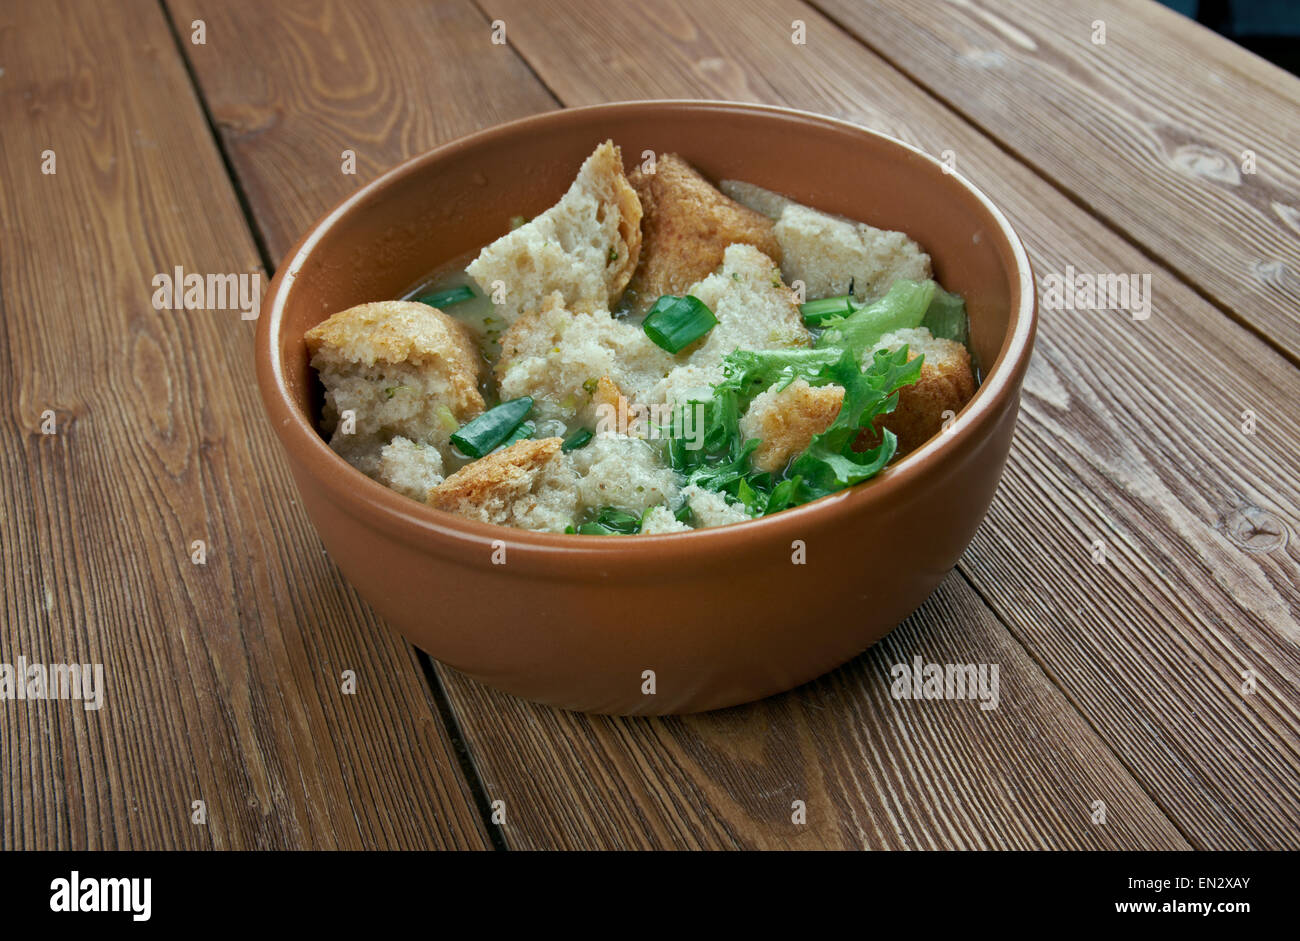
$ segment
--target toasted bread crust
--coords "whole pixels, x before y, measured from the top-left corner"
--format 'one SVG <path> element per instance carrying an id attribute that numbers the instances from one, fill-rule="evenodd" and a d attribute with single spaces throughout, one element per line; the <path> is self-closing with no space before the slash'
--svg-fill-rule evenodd
<path id="1" fill-rule="evenodd" d="M 770 472 L 780 470 L 787 462 L 807 448 L 813 437 L 825 431 L 837 416 L 843 403 L 845 389 L 838 385 L 812 387 L 804 380 L 798 380 L 780 391 L 769 395 L 765 393 L 756 399 L 742 421 L 742 428 L 746 437 L 758 437 L 762 442 L 750 457 L 755 470 Z"/>
<path id="2" fill-rule="evenodd" d="M 426 501 L 430 506 L 452 512 L 463 512 L 466 506 L 482 506 L 492 496 L 521 496 L 528 492 L 536 476 L 560 451 L 564 439 L 553 437 L 544 439 L 526 439 L 504 449 L 473 461 L 446 478 L 442 483 L 429 491 Z"/>
<path id="3" fill-rule="evenodd" d="M 634 428 L 631 417 L 631 404 L 615 382 L 607 376 L 602 376 L 597 382 L 591 405 L 592 414 L 597 425 L 597 433 L 603 430 L 614 430 L 620 433 L 636 436 L 640 434 L 643 429 Z M 615 426 L 611 429 L 602 429 L 601 424 L 612 422 Z"/>
<path id="4" fill-rule="evenodd" d="M 614 409 L 616 413 L 620 411 L 620 399 L 624 404 L 621 410 L 627 410 L 626 397 L 623 396 L 619 387 L 614 381 L 607 376 L 603 376 L 597 381 L 596 390 L 593 396 L 593 404 L 597 406 L 604 405 Z"/>
<path id="5" fill-rule="evenodd" d="M 444 408 L 450 420 L 460 423 L 482 412 L 484 404 L 479 384 L 485 365 L 468 326 L 437 309 L 417 302 L 385 301 L 359 305 L 336 313 L 304 334 L 311 361 L 326 389 L 325 425 L 332 432 L 339 408 L 357 409 L 357 434 L 378 436 L 375 450 L 395 434 L 444 446 L 449 432 L 434 414 L 434 404 Z M 419 387 L 419 399 L 410 397 L 412 387 Z M 369 466 L 369 460 L 352 462 L 359 467 Z"/>
<path id="6" fill-rule="evenodd" d="M 439 357 L 459 367 L 458 371 L 472 376 L 475 383 L 482 364 L 472 335 L 462 322 L 432 306 L 413 301 L 380 301 L 358 305 L 336 313 L 306 332 L 305 337 L 309 353 L 315 355 L 323 350 L 332 350 L 339 359 L 371 365 L 376 362 L 420 362 L 432 357 Z"/>
<path id="7" fill-rule="evenodd" d="M 854 445 L 856 451 L 868 450 L 879 444 L 881 429 L 887 428 L 897 436 L 896 456 L 900 457 L 916 449 L 943 429 L 945 411 L 959 412 L 975 393 L 975 382 L 968 352 L 959 348 L 959 352 L 940 358 L 927 354 L 917 382 L 899 390 L 898 405 L 892 413 L 877 418 L 870 429 L 863 428 Z M 909 361 L 918 355 L 914 352 L 909 355 Z"/>
<path id="8" fill-rule="evenodd" d="M 624 173 L 620 149 L 607 140 L 596 152 L 598 163 L 595 168 L 610 190 L 608 203 L 617 209 L 619 219 L 618 230 L 624 249 L 614 261 L 620 262 L 609 272 L 609 299 L 612 303 L 626 288 L 638 265 L 643 246 L 643 227 L 644 209 L 636 191 Z"/>
<path id="9" fill-rule="evenodd" d="M 726 197 L 677 154 L 665 154 L 657 160 L 654 173 L 644 173 L 639 166 L 628 176 L 639 197 L 644 216 L 642 221 L 643 239 L 640 264 L 630 283 L 639 309 L 646 309 L 663 294 L 682 295 L 690 285 L 709 275 L 722 263 L 726 246 L 736 243 L 752 244 L 779 264 L 782 255 L 770 219 Z"/>

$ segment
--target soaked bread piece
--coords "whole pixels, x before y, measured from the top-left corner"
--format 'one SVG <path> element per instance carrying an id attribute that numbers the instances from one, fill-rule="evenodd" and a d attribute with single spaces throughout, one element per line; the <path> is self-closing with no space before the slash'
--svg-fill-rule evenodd
<path id="1" fill-rule="evenodd" d="M 436 308 L 416 302 L 387 301 L 359 305 L 335 314 L 305 334 L 310 359 L 326 390 L 322 420 L 333 448 L 355 466 L 372 476 L 378 471 L 379 449 L 398 435 L 445 451 L 451 432 L 483 411 L 484 405 L 478 386 L 483 363 L 467 327 Z M 355 427 L 349 435 L 340 420 L 345 410 L 354 413 Z"/>
<path id="2" fill-rule="evenodd" d="M 677 403 L 710 398 L 712 385 L 723 380 L 722 359 L 737 349 L 755 350 L 810 346 L 812 337 L 803 322 L 796 296 L 783 282 L 774 262 L 758 249 L 746 244 L 734 244 L 726 249 L 722 266 L 718 270 L 689 288 L 689 293 L 698 298 L 712 310 L 719 323 L 704 338 L 679 352 L 674 359 L 676 366 L 656 389 L 653 400 Z"/>
<path id="3" fill-rule="evenodd" d="M 557 293 L 552 295 L 535 311 L 521 316 L 500 339 L 502 352 L 495 368 L 503 401 L 528 394 L 536 400 L 534 415 L 541 418 L 559 418 L 593 428 L 597 405 L 603 402 L 616 404 L 619 393 L 635 402 L 646 402 L 649 392 L 673 366 L 673 358 L 649 339 L 640 327 L 615 318 L 607 310 L 573 311 Z"/>
<path id="4" fill-rule="evenodd" d="M 423 503 L 429 490 L 444 481 L 444 463 L 440 452 L 430 445 L 399 436 L 381 449 L 376 479 L 393 490 Z"/>
<path id="5" fill-rule="evenodd" d="M 779 471 L 794 457 L 806 449 L 814 436 L 825 431 L 837 416 L 843 403 L 845 388 L 833 384 L 817 387 L 811 387 L 805 379 L 798 379 L 781 390 L 769 389 L 754 398 L 740 424 L 743 439 L 758 438 L 762 442 L 751 455 L 751 463 L 756 470 L 767 472 Z"/>
<path id="6" fill-rule="evenodd" d="M 931 259 L 915 241 L 902 232 L 881 229 L 813 209 L 753 184 L 737 181 L 723 181 L 721 187 L 730 197 L 775 221 L 774 234 L 781 247 L 781 270 L 786 283 L 803 282 L 807 300 L 848 294 L 851 285 L 858 301 L 870 301 L 884 295 L 898 278 L 922 281 L 931 277 Z"/>
<path id="7" fill-rule="evenodd" d="M 975 393 L 975 383 L 969 353 L 963 345 L 955 341 L 933 337 L 927 328 L 898 330 L 881 338 L 874 349 L 896 350 L 905 344 L 909 346 L 909 361 L 921 353 L 925 356 L 918 381 L 899 390 L 898 405 L 892 413 L 877 418 L 872 429 L 862 429 L 854 450 L 866 450 L 879 444 L 879 430 L 888 427 L 898 438 L 897 456 L 902 456 L 914 450 L 942 430 L 945 411 L 959 412 Z"/>
<path id="8" fill-rule="evenodd" d="M 638 263 L 642 244 L 640 200 L 624 174 L 620 150 L 607 140 L 586 159 L 570 187 L 560 201 L 537 217 L 488 245 L 466 269 L 487 295 L 494 293 L 494 282 L 500 281 L 505 290 L 504 301 L 496 305 L 498 314 L 508 325 L 524 314 L 539 308 L 544 299 L 557 292 L 571 310 L 609 309 L 621 295 Z"/>
<path id="9" fill-rule="evenodd" d="M 622 434 L 598 434 L 589 444 L 572 452 L 571 457 L 579 476 L 579 497 L 582 508 L 593 510 L 614 507 L 639 515 L 654 505 L 679 503 L 680 486 L 677 474 L 663 463 L 658 443 Z"/>
<path id="10" fill-rule="evenodd" d="M 575 521 L 578 508 L 578 477 L 569 456 L 561 450 L 563 440 L 558 437 L 536 440 L 524 440 L 468 464 L 429 491 L 425 500 L 430 506 L 483 522 L 538 531 L 561 532 Z"/>

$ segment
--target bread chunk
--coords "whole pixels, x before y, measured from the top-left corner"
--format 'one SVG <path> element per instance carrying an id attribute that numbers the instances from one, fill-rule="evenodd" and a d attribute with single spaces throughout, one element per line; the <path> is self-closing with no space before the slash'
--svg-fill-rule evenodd
<path id="1" fill-rule="evenodd" d="M 413 499 L 424 502 L 428 491 L 444 481 L 444 464 L 440 452 L 430 445 L 399 436 L 381 449 L 379 464 L 375 475 L 377 480 L 386 486 Z"/>
<path id="2" fill-rule="evenodd" d="M 352 463 L 372 476 L 378 471 L 379 449 L 397 435 L 445 450 L 452 432 L 483 411 L 484 403 L 478 387 L 483 362 L 466 326 L 438 309 L 416 302 L 387 301 L 359 305 L 335 314 L 304 335 L 312 362 L 326 390 L 322 420 L 333 448 Z M 347 435 L 339 418 L 349 409 L 355 416 L 355 432 Z"/>
<path id="3" fill-rule="evenodd" d="M 679 404 L 695 398 L 709 398 L 711 386 L 723 380 L 722 359 L 737 349 L 757 350 L 806 346 L 811 345 L 811 336 L 803 322 L 795 295 L 783 282 L 775 263 L 758 249 L 746 244 L 734 244 L 726 249 L 722 266 L 718 271 L 690 286 L 688 292 L 706 304 L 718 319 L 718 323 L 705 338 L 679 352 L 674 359 L 676 366 L 657 387 L 654 400 Z"/>
<path id="4" fill-rule="evenodd" d="M 896 350 L 905 344 L 909 346 L 909 360 L 924 353 L 920 377 L 915 384 L 900 389 L 897 407 L 892 413 L 877 418 L 872 429 L 863 429 L 854 445 L 855 450 L 866 450 L 878 445 L 880 428 L 889 428 L 898 438 L 897 456 L 901 457 L 920 446 L 942 430 L 945 411 L 959 412 L 975 393 L 975 383 L 969 354 L 965 346 L 955 341 L 933 337 L 926 327 L 895 331 L 881 338 L 874 349 Z M 870 362 L 869 354 L 864 359 L 864 366 Z"/>
<path id="5" fill-rule="evenodd" d="M 722 263 L 726 248 L 733 243 L 751 244 L 779 263 L 781 251 L 770 219 L 727 198 L 677 154 L 665 154 L 656 161 L 654 173 L 646 173 L 638 166 L 628 178 L 640 198 L 644 215 L 642 225 L 644 239 L 639 264 L 630 284 L 636 310 L 645 311 L 663 294 L 682 296 L 689 286 L 709 275 Z"/>
<path id="6" fill-rule="evenodd" d="M 655 506 L 643 518 L 641 533 L 646 535 L 665 534 L 679 532 L 691 531 L 693 527 L 678 520 L 666 506 Z"/>
<path id="7" fill-rule="evenodd" d="M 640 200 L 624 174 L 620 150 L 607 140 L 585 160 L 572 184 L 560 201 L 537 217 L 488 245 L 466 269 L 488 296 L 494 293 L 493 282 L 503 282 L 506 300 L 496 306 L 498 313 L 507 324 L 540 306 L 543 300 L 557 291 L 570 310 L 608 309 L 621 295 L 637 265 L 642 245 Z"/>
<path id="8" fill-rule="evenodd" d="M 686 498 L 691 510 L 694 521 L 698 524 L 697 528 L 705 528 L 746 521 L 751 518 L 742 505 L 729 503 L 724 495 L 717 492 L 707 490 L 693 484 L 683 488 L 682 493 Z"/>
<path id="9" fill-rule="evenodd" d="M 780 471 L 793 458 L 806 449 L 814 436 L 825 431 L 838 415 L 846 390 L 840 385 L 811 386 L 802 378 L 779 390 L 771 387 L 754 398 L 740 424 L 743 439 L 758 438 L 762 443 L 751 455 L 751 463 L 756 470 L 766 472 Z"/>
<path id="10" fill-rule="evenodd" d="M 569 456 L 560 449 L 564 439 L 554 437 L 538 440 L 524 440 L 467 464 L 428 492 L 426 502 L 432 507 L 462 515 L 483 522 L 537 531 L 561 532 L 575 520 L 578 507 L 578 479 Z"/>
<path id="11" fill-rule="evenodd" d="M 598 434 L 589 444 L 570 453 L 573 463 L 579 475 L 579 499 L 581 508 L 595 510 L 613 506 L 639 515 L 656 504 L 674 504 L 678 502 L 680 489 L 677 475 L 664 463 L 658 443 L 621 434 Z"/>
<path id="12" fill-rule="evenodd" d="M 557 293 L 547 298 L 539 309 L 520 317 L 501 338 L 502 353 L 495 368 L 503 400 L 531 394 L 536 401 L 534 416 L 544 419 L 557 418 L 594 428 L 596 408 L 602 402 L 616 402 L 619 394 L 634 402 L 648 402 L 649 391 L 673 368 L 673 357 L 653 343 L 640 327 L 615 318 L 604 309 L 574 313 Z M 601 378 L 609 382 L 601 387 Z"/>
<path id="13" fill-rule="evenodd" d="M 803 281 L 807 300 L 847 294 L 851 285 L 858 300 L 869 301 L 884 295 L 896 279 L 903 278 L 920 281 L 931 278 L 931 259 L 918 244 L 902 232 L 886 230 L 818 211 L 755 185 L 736 181 L 723 181 L 722 189 L 739 202 L 775 220 L 774 233 L 781 246 L 781 271 L 787 283 Z"/>

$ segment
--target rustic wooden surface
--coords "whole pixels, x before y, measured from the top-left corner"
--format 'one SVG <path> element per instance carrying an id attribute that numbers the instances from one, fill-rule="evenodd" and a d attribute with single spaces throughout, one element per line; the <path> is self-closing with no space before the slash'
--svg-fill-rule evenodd
<path id="1" fill-rule="evenodd" d="M 258 271 L 258 254 L 164 16 L 155 2 L 6 4 L 0 14 L 0 217 L 3 221 L 0 285 L 5 445 L 2 452 L 3 661 L 102 662 L 108 687 L 104 707 L 92 713 L 70 703 L 0 704 L 0 843 L 31 848 L 487 847 L 488 833 L 416 656 L 370 613 L 324 559 L 263 420 L 252 371 L 252 323 L 229 311 L 154 311 L 151 278 L 178 265 L 197 272 Z M 357 672 L 357 695 L 340 693 L 345 668 Z M 207 564 L 191 564 L 193 539 L 207 542 Z M 56 411 L 56 435 L 41 435 L 41 412 Z M 55 174 L 41 174 L 42 150 L 55 151 Z M 191 823 L 195 800 L 206 802 L 206 824 Z"/>
<path id="2" fill-rule="evenodd" d="M 1165 263 L 1229 316 L 1249 325 L 1300 365 L 1300 320 L 1296 311 L 1300 274 L 1300 83 L 1291 75 L 1158 4 L 1115 0 L 1044 0 L 1007 5 L 936 0 L 812 0 L 860 40 L 1102 218 L 1108 225 Z"/>
<path id="3" fill-rule="evenodd" d="M 43 14 L 0 8 L 0 170 L 2 365 L 9 388 L 0 546 L 4 561 L 3 650 L 118 665 L 102 712 L 0 704 L 0 838 L 4 846 L 917 847 L 1294 847 L 1300 844 L 1300 612 L 1297 603 L 1297 263 L 1297 81 L 1153 5 L 1105 3 L 1053 15 L 1033 3 L 885 4 L 746 2 L 602 4 L 500 0 L 383 3 L 176 0 L 127 4 L 111 15 L 88 3 L 59 3 Z M 582 717 L 520 702 L 425 661 L 389 633 L 324 558 L 262 420 L 251 375 L 251 328 L 234 313 L 153 312 L 148 279 L 178 263 L 203 272 L 269 269 L 315 216 L 397 160 L 473 130 L 542 110 L 608 100 L 670 96 L 766 101 L 842 116 L 943 153 L 1011 215 L 1040 275 L 1065 268 L 1152 274 L 1153 317 L 1045 311 L 1007 474 L 984 528 L 940 591 L 880 645 L 827 677 L 767 702 L 689 718 L 638 720 Z M 932 662 L 999 662 L 1001 708 L 891 700 L 888 666 L 919 654 Z M 1234 186 L 1214 177 L 1214 159 L 1250 137 L 1260 170 Z M 1108 20 L 1107 60 L 1091 69 L 1090 23 Z M 189 564 L 187 544 L 204 532 L 214 548 L 205 568 Z M 208 799 L 207 829 L 189 824 L 190 800 Z M 340 696 L 340 670 L 357 669 L 362 692 Z M 60 435 L 39 435 L 39 413 L 58 410 Z M 40 150 L 58 150 L 59 174 L 40 175 Z M 343 149 L 356 151 L 358 174 L 338 172 Z M 195 19 L 206 22 L 207 45 L 187 41 Z M 508 44 L 490 44 L 491 21 L 505 22 Z M 790 823 L 793 800 L 808 804 L 807 825 Z M 490 824 L 488 802 L 501 800 L 507 822 Z M 1258 416 L 1255 435 L 1240 432 L 1244 409 Z M 806 23 L 807 45 L 791 43 L 793 21 Z"/>

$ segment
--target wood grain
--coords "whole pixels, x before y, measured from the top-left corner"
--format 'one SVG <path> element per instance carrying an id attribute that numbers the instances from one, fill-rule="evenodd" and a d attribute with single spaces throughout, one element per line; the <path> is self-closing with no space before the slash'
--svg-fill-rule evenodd
<path id="1" fill-rule="evenodd" d="M 866 5 L 849 0 L 813 0 L 860 39 L 1125 234 L 1300 363 L 1300 97 L 1300 80 L 1159 4 L 1113 0 L 992 3 L 987 0 L 890 0 Z M 1243 159 L 1247 150 L 1255 156 L 1255 173 Z"/>
<path id="2" fill-rule="evenodd" d="M 955 572 L 914 615 L 866 654 L 813 683 L 763 702 L 705 714 L 655 719 L 590 717 L 533 706 L 453 674 L 447 682 L 490 799 L 503 801 L 508 815 L 502 831 L 510 845 L 531 848 L 949 849 L 1186 848 L 1188 844 L 961 577 Z M 982 711 L 975 702 L 894 699 L 890 668 L 920 656 L 927 663 L 997 664 L 1002 699 L 996 709 Z M 794 801 L 805 802 L 806 824 L 793 823 Z M 1093 821 L 1098 800 L 1104 805 L 1104 823 Z"/>
<path id="3" fill-rule="evenodd" d="M 722 97 L 787 104 L 852 119 L 937 153 L 954 148 L 959 168 L 1006 210 L 1026 242 L 1039 277 L 1072 264 L 1082 271 L 1151 273 L 1156 302 L 1150 321 L 1134 322 L 1123 315 L 1045 311 L 1006 480 L 988 520 L 960 565 L 975 587 L 1193 844 L 1202 847 L 1295 847 L 1300 827 L 1296 682 L 1300 681 L 1297 549 L 1293 537 L 1300 497 L 1293 464 L 1300 440 L 1289 414 L 1300 397 L 1300 374 L 1282 356 L 1200 298 L 1170 270 L 1138 251 L 889 65 L 807 7 L 782 0 L 751 2 L 742 16 L 726 3 L 603 5 L 596 11 L 578 3 L 488 0 L 487 12 L 508 22 L 511 40 L 565 105 L 637 97 Z M 807 46 L 791 44 L 791 22 L 806 21 Z M 1106 565 L 1092 562 L 1091 545 L 1100 538 L 1109 553 Z M 1256 434 L 1240 433 L 1243 410 L 1257 414 Z M 1278 536 L 1251 535 L 1242 513 Z M 1245 669 L 1255 673 L 1256 691 L 1241 693 Z M 603 62 L 599 73 L 571 67 L 571 62 Z"/>
<path id="4" fill-rule="evenodd" d="M 490 23 L 470 0 L 430 3 L 419 0 L 388 0 L 381 4 L 362 5 L 332 0 L 290 0 L 276 3 L 169 0 L 168 7 L 176 30 L 187 36 L 195 19 L 207 23 L 207 44 L 185 48 L 274 265 L 311 223 L 341 199 L 399 161 L 477 130 L 555 107 L 555 102 L 507 45 L 493 44 Z M 344 150 L 356 154 L 356 174 L 342 173 Z"/>
<path id="5" fill-rule="evenodd" d="M 462 731 L 491 800 L 505 800 L 507 823 L 501 830 L 508 844 L 521 847 L 842 846 L 1183 846 L 1181 837 L 960 579 L 956 579 L 919 619 L 916 641 L 930 660 L 947 657 L 1003 664 L 1014 705 L 990 715 L 967 703 L 892 704 L 877 673 L 894 648 L 883 648 L 837 679 L 767 704 L 706 717 L 662 721 L 594 719 L 531 706 L 441 670 L 463 725 Z M 280 154 L 280 163 L 302 166 L 317 153 L 334 153 L 343 138 L 328 119 L 286 114 L 247 145 L 243 135 L 227 133 L 233 163 L 268 232 L 296 234 L 296 192 L 267 184 L 268 167 L 251 158 L 257 151 Z M 221 87 L 229 71 L 272 70 L 275 60 L 242 43 L 210 58 L 197 53 L 194 66 L 219 126 L 228 127 L 241 106 Z M 470 56 L 482 71 L 475 85 L 509 102 L 551 107 L 550 97 L 518 86 L 518 63 L 502 81 L 494 79 L 497 59 Z M 303 70 L 286 68 L 257 81 L 283 89 L 280 97 L 314 113 L 330 105 L 327 96 L 299 81 Z M 252 4 L 223 7 L 233 33 L 278 37 L 276 24 Z M 1117 809 L 1108 826 L 1091 825 L 1089 807 L 1098 798 Z M 797 797 L 815 808 L 806 827 L 790 824 L 790 803 Z M 387 140 L 383 159 L 391 163 L 411 154 L 403 140 Z M 422 90 L 416 87 L 393 111 L 418 111 Z M 953 629 L 936 641 L 939 625 L 968 625 L 977 633 Z M 475 38 L 466 36 L 457 44 L 472 51 Z M 403 32 L 380 24 L 379 35 Z M 484 32 L 490 17 L 478 16 Z"/>
<path id="6" fill-rule="evenodd" d="M 233 310 L 155 311 L 151 279 L 159 272 L 258 272 L 258 255 L 163 14 L 148 0 L 108 5 L 64 0 L 48 4 L 6 4 L 0 15 L 0 205 L 4 250 L 0 257 L 0 373 L 4 378 L 1 535 L 4 599 L 0 660 L 103 663 L 108 691 L 102 710 L 89 712 L 72 702 L 0 703 L 0 844 L 7 848 L 177 848 L 486 847 L 488 837 L 412 652 L 378 624 L 324 560 L 265 425 L 252 372 L 252 323 Z M 341 672 L 357 672 L 357 695 L 341 695 Z M 194 539 L 207 542 L 206 565 L 191 563 Z M 40 415 L 56 412 L 56 434 L 42 435 Z M 206 825 L 190 822 L 195 800 L 206 802 Z M 55 174 L 41 173 L 43 150 L 55 151 Z"/>

